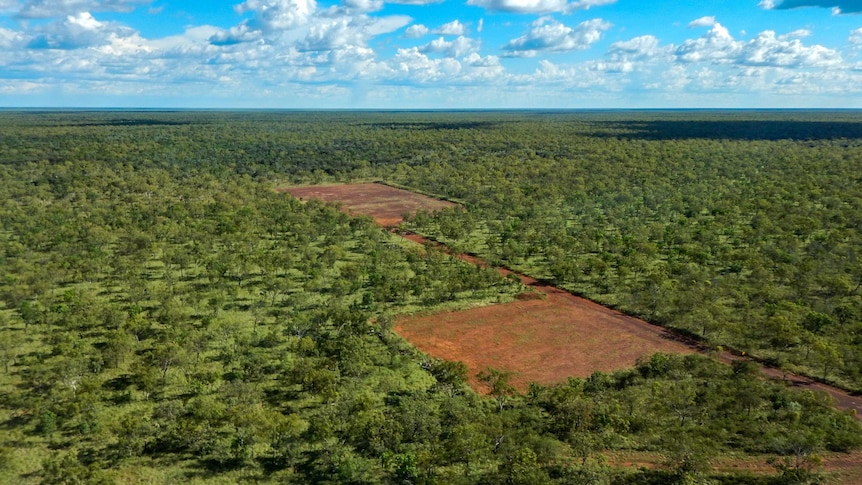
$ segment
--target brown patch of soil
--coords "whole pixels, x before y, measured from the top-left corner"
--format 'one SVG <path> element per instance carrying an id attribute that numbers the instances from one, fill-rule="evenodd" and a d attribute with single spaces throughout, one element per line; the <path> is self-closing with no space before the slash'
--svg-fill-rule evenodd
<path id="1" fill-rule="evenodd" d="M 510 383 L 522 391 L 533 381 L 544 384 L 559 383 L 570 377 L 586 377 L 597 371 L 607 372 L 633 366 L 639 358 L 658 352 L 677 353 L 693 353 L 693 349 L 678 341 L 667 331 L 555 288 L 536 287 L 537 291 L 548 295 L 543 299 L 535 299 L 441 314 L 403 318 L 396 322 L 395 330 L 419 349 L 435 357 L 467 363 L 471 376 L 488 367 L 515 372 Z M 471 377 L 471 385 L 479 390 L 477 379 Z"/>
<path id="2" fill-rule="evenodd" d="M 532 380 L 542 384 L 560 383 L 569 377 L 587 377 L 596 371 L 608 372 L 633 366 L 639 358 L 658 352 L 675 353 L 695 353 L 696 349 L 680 340 L 669 331 L 520 274 L 515 273 L 530 290 L 517 296 L 515 302 L 473 309 L 399 319 L 394 329 L 419 349 L 437 358 L 464 362 L 469 368 L 471 388 L 483 391 L 482 386 L 475 378 L 475 374 L 488 367 L 514 372 L 511 383 L 523 391 Z M 460 259 L 479 265 L 486 265 L 481 259 L 470 255 L 459 255 Z M 421 244 L 427 241 L 416 234 L 405 234 L 406 238 Z M 498 268 L 504 276 L 513 272 Z"/>
<path id="3" fill-rule="evenodd" d="M 300 199 L 317 199 L 329 202 L 338 202 L 348 213 L 372 216 L 377 224 L 387 227 L 396 226 L 402 222 L 404 213 L 414 213 L 420 210 L 432 211 L 457 206 L 454 203 L 437 199 L 420 194 L 377 183 L 359 184 L 321 185 L 297 187 L 287 187 L 277 188 L 276 191 L 289 194 Z"/>

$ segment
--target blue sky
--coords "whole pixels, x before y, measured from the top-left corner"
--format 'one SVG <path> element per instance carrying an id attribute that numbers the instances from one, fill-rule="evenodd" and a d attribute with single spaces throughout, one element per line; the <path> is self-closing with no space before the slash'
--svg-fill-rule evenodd
<path id="1" fill-rule="evenodd" d="M 0 0 L 0 107 L 290 108 L 294 109 L 569 108 L 862 108 L 862 0 L 700 0 L 694 3 L 665 0 L 311 0 L 180 1 L 164 0 Z"/>

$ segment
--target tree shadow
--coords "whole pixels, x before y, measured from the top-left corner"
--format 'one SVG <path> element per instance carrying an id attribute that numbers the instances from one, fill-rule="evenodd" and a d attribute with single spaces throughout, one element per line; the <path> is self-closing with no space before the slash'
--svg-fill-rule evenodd
<path id="1" fill-rule="evenodd" d="M 640 140 L 680 140 L 693 139 L 763 141 L 791 140 L 795 141 L 822 140 L 862 139 L 862 117 L 859 122 L 847 121 L 755 119 L 735 120 L 684 119 L 650 120 L 613 121 L 597 123 L 601 128 L 589 134 L 595 137 Z"/>

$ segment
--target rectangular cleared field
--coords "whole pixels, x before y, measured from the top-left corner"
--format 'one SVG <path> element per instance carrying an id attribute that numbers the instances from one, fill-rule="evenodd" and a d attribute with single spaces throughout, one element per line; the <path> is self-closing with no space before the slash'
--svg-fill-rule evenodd
<path id="1" fill-rule="evenodd" d="M 278 192 L 287 193 L 300 199 L 318 199 L 323 201 L 340 203 L 345 210 L 352 214 L 371 216 L 377 223 L 385 227 L 397 226 L 403 219 L 404 213 L 414 213 L 420 210 L 432 211 L 456 206 L 456 204 L 378 183 L 323 185 L 277 188 Z"/>
<path id="2" fill-rule="evenodd" d="M 544 384 L 560 383 L 570 377 L 587 377 L 597 370 L 607 372 L 633 366 L 639 358 L 658 352 L 673 353 L 693 353 L 694 349 L 676 340 L 672 334 L 663 329 L 552 287 L 536 286 L 536 292 L 545 293 L 546 298 L 426 316 L 403 318 L 396 323 L 396 331 L 421 350 L 435 357 L 465 362 L 470 370 L 471 386 L 479 389 L 475 374 L 489 367 L 513 372 L 511 383 L 522 391 L 533 381 Z"/>

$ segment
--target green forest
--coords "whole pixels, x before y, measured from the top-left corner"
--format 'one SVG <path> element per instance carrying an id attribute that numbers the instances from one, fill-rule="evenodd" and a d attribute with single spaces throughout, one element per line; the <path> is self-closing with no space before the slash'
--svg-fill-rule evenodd
<path id="1" fill-rule="evenodd" d="M 461 252 L 469 252 L 702 341 L 706 346 L 734 348 L 766 364 L 859 391 L 862 381 L 862 114 L 853 111 L 429 112 L 1 111 L 0 130 L 0 483 L 246 483 L 767 484 L 822 483 L 841 477 L 821 466 L 822 458 L 862 448 L 862 427 L 854 415 L 834 409 L 830 397 L 763 379 L 754 361 L 724 365 L 708 356 L 655 354 L 628 368 L 515 391 L 505 369 L 484 369 L 479 377 L 491 391 L 483 396 L 469 389 L 466 365 L 425 356 L 393 332 L 395 317 L 511 301 L 525 288 L 516 280 L 457 259 L 430 245 L 415 245 L 361 217 L 351 217 L 332 206 L 274 192 L 284 185 L 379 180 L 457 202 L 462 208 L 413 215 L 403 226 Z M 659 467 L 627 466 L 618 458 L 629 452 L 658 457 Z M 717 466 L 735 461 L 761 464 L 757 470 Z"/>

